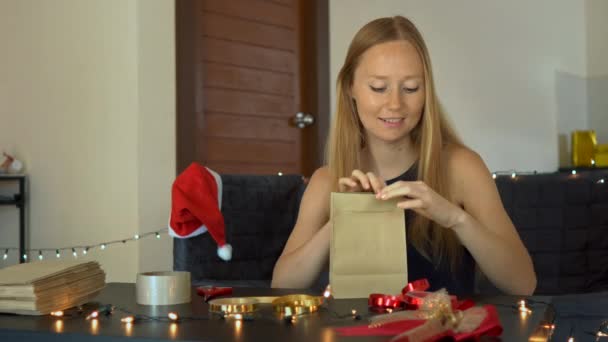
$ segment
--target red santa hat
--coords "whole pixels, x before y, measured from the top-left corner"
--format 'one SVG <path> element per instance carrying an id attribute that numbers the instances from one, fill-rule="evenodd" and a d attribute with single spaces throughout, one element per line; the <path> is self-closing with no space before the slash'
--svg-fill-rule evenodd
<path id="1" fill-rule="evenodd" d="M 199 235 L 208 231 L 218 246 L 217 255 L 224 260 L 230 260 L 232 256 L 232 247 L 225 240 L 225 226 L 224 219 L 221 213 L 222 189 L 221 177 L 215 172 L 197 163 L 193 163 L 175 179 L 172 189 L 172 207 L 169 225 L 169 235 L 178 238 L 187 238 Z"/>

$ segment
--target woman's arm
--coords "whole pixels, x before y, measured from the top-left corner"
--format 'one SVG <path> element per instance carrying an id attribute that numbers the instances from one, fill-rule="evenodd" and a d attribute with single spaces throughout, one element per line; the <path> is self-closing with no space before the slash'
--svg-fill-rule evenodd
<path id="1" fill-rule="evenodd" d="M 457 200 L 462 206 L 463 210 L 456 223 L 452 228 L 462 243 L 469 251 L 476 261 L 482 271 L 498 288 L 507 293 L 521 295 L 531 295 L 534 291 L 537 281 L 531 258 L 505 210 L 493 179 L 481 157 L 472 151 L 464 148 L 456 148 L 451 151 L 448 166 L 451 188 Z"/>
<path id="2" fill-rule="evenodd" d="M 328 260 L 330 240 L 329 203 L 331 188 L 329 173 L 326 168 L 320 168 L 313 174 L 302 199 L 296 224 L 289 238 L 281 255 L 275 264 L 271 286 L 275 288 L 307 288 L 313 285 Z"/>
<path id="3" fill-rule="evenodd" d="M 452 195 L 454 203 L 447 200 L 421 181 L 411 182 L 400 181 L 387 186 L 376 196 L 385 200 L 398 197 L 404 199 L 397 204 L 400 208 L 414 210 L 417 214 L 422 215 L 448 229 L 452 229 L 474 258 L 482 271 L 498 288 L 509 294 L 526 295 L 532 294 L 536 286 L 536 277 L 531 259 L 510 219 L 504 209 L 494 181 L 481 158 L 475 153 L 463 147 L 454 147 L 449 150 L 447 164 L 447 171 L 449 190 Z"/>

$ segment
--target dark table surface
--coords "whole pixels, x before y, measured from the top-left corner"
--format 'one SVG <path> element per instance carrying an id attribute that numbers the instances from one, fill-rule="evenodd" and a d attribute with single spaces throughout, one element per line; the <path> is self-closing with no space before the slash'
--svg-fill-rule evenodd
<path id="1" fill-rule="evenodd" d="M 358 321 L 351 318 L 338 318 L 329 311 L 324 310 L 308 315 L 298 317 L 295 323 L 288 323 L 275 317 L 270 307 L 262 309 L 259 317 L 251 321 L 239 321 L 209 317 L 207 304 L 193 291 L 191 303 L 171 306 L 143 306 L 135 304 L 135 285 L 125 283 L 110 283 L 97 298 L 95 302 L 84 306 L 84 313 L 78 314 L 75 310 L 65 311 L 74 315 L 60 319 L 50 316 L 25 316 L 0 314 L 0 341 L 48 341 L 65 340 L 80 341 L 149 340 L 262 341 L 388 341 L 388 337 L 340 337 L 331 327 L 365 324 L 368 313 L 366 299 L 332 300 L 328 308 L 335 313 L 346 314 L 355 309 L 365 317 Z M 565 341 L 572 330 L 577 341 L 595 340 L 588 332 L 594 332 L 601 321 L 608 318 L 608 292 L 590 294 L 553 297 L 529 297 L 540 302 L 532 305 L 533 312 L 524 319 L 513 307 L 520 297 L 506 296 L 481 296 L 474 299 L 477 304 L 496 304 L 504 331 L 500 341 L 526 341 L 546 315 L 549 306 L 545 303 L 553 303 L 557 310 L 556 325 L 553 341 Z M 85 320 L 86 313 L 95 308 L 98 304 L 109 304 L 142 315 L 165 317 L 171 311 L 177 312 L 181 317 L 194 317 L 199 319 L 193 320 L 186 319 L 174 324 L 164 321 L 136 322 L 129 327 L 119 320 L 128 315 L 119 310 L 108 316 L 102 316 L 96 321 Z M 272 296 L 308 292 L 302 291 L 269 289 L 235 288 L 233 296 Z"/>

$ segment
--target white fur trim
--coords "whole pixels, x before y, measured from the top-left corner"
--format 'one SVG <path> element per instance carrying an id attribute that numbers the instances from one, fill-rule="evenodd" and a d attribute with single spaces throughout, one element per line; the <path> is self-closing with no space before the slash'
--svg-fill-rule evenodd
<path id="1" fill-rule="evenodd" d="M 231 260 L 232 256 L 232 246 L 228 244 L 226 244 L 218 248 L 217 253 L 220 258 L 226 261 L 227 261 Z"/>
<path id="2" fill-rule="evenodd" d="M 183 239 L 192 237 L 203 234 L 203 233 L 207 232 L 207 229 L 205 225 L 202 225 L 196 229 L 196 230 L 189 234 L 184 236 L 177 234 L 170 225 L 169 223 L 168 226 L 168 232 L 170 236 L 177 238 Z"/>

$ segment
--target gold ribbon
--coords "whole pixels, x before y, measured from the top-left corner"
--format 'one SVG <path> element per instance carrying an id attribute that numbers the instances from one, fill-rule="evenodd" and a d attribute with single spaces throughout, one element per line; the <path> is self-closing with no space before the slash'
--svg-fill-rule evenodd
<path id="1" fill-rule="evenodd" d="M 248 314 L 258 310 L 260 303 L 260 301 L 254 297 L 250 297 L 246 298 L 221 298 L 210 300 L 208 303 L 210 312 L 216 313 L 227 314 Z"/>
<path id="2" fill-rule="evenodd" d="M 320 296 L 302 295 L 288 295 L 277 298 L 271 302 L 275 312 L 285 316 L 291 316 L 315 312 L 323 302 L 324 297 Z"/>
<path id="3" fill-rule="evenodd" d="M 226 315 L 239 314 L 249 314 L 253 313 L 259 309 L 262 304 L 271 304 L 275 312 L 285 316 L 292 316 L 307 313 L 315 312 L 323 302 L 323 296 L 299 295 L 287 295 L 279 297 L 238 297 L 213 299 L 208 302 L 210 312 Z"/>

